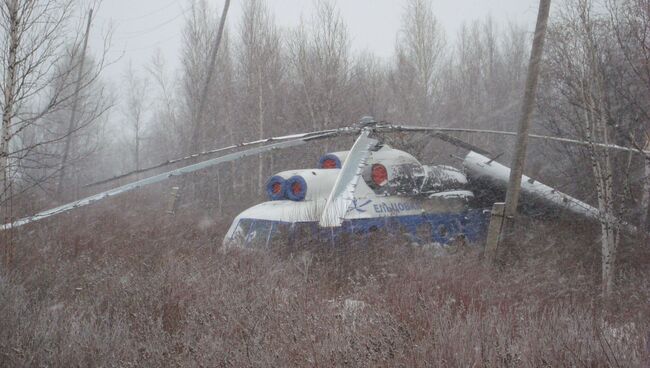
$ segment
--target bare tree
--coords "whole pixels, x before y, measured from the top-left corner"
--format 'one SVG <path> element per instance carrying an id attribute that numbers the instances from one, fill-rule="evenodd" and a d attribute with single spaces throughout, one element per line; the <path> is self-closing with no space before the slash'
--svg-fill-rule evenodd
<path id="1" fill-rule="evenodd" d="M 96 77 L 97 68 L 101 68 L 90 55 L 86 63 L 89 72 L 84 74 L 80 82 L 83 87 L 77 97 L 64 99 L 58 107 L 24 129 L 17 135 L 13 157 L 16 163 L 16 173 L 20 179 L 14 181 L 25 189 L 36 186 L 50 196 L 60 193 L 65 196 L 78 190 L 79 183 L 85 180 L 93 180 L 93 176 L 97 174 L 97 170 L 93 170 L 91 161 L 99 155 L 102 149 L 107 146 L 104 128 L 108 114 L 114 100 L 102 81 Z M 60 93 L 73 96 L 78 83 L 69 83 L 64 79 L 57 80 L 45 91 L 45 95 Z M 61 70 L 79 67 L 75 47 L 70 45 L 57 68 Z M 64 156 L 67 168 L 79 175 L 65 176 L 62 184 L 60 174 Z M 72 131 L 70 123 L 73 109 L 75 112 L 75 121 Z M 62 196 L 56 195 L 59 201 Z M 51 195 L 49 187 L 53 187 Z M 64 191 L 58 192 L 61 187 Z M 62 93 L 61 88 L 66 88 Z"/>
<path id="2" fill-rule="evenodd" d="M 616 179 L 621 177 L 622 168 L 616 164 L 616 157 L 608 150 L 600 148 L 597 144 L 616 144 L 616 127 L 626 118 L 615 110 L 617 102 L 613 100 L 611 79 L 613 75 L 610 68 L 618 63 L 612 58 L 615 47 L 612 36 L 601 15 L 596 13 L 592 0 L 573 0 L 565 3 L 558 13 L 557 19 L 552 28 L 547 69 L 551 70 L 545 75 L 554 79 L 548 82 L 552 89 L 551 95 L 556 97 L 551 107 L 545 109 L 549 119 L 565 123 L 565 133 L 570 132 L 591 143 L 588 148 L 585 158 L 590 167 L 600 215 L 600 244 L 602 256 L 602 289 L 604 295 L 611 295 L 614 289 L 616 256 L 620 237 L 620 223 L 618 218 L 622 208 Z"/>
<path id="3" fill-rule="evenodd" d="M 340 124 L 349 119 L 344 118 L 347 107 L 346 102 L 349 96 L 350 80 L 350 48 L 347 28 L 334 4 L 324 0 L 318 0 L 316 4 L 316 11 L 309 26 L 302 24 L 294 33 L 289 45 L 296 89 L 301 92 L 300 97 L 301 105 L 307 109 L 307 113 L 302 115 L 311 121 L 311 128 L 330 127 Z"/>
<path id="4" fill-rule="evenodd" d="M 61 55 L 62 39 L 61 35 L 66 26 L 66 20 L 72 9 L 72 0 L 64 0 L 31 1 L 25 0 L 8 0 L 2 2 L 0 12 L 0 26 L 4 32 L 1 46 L 3 50 L 2 71 L 2 89 L 3 93 L 2 110 L 2 138 L 0 142 L 0 170 L 3 184 L 2 203 L 7 199 L 11 173 L 10 160 L 13 140 L 20 132 L 51 111 L 60 103 L 63 96 L 55 94 L 44 104 L 38 105 L 37 99 L 52 82 L 60 77 L 56 72 L 55 67 Z"/>
<path id="5" fill-rule="evenodd" d="M 3 115 L 2 138 L 0 145 L 0 168 L 5 189 L 12 182 L 11 175 L 17 175 L 19 168 L 23 167 L 22 178 L 31 179 L 28 171 L 39 165 L 51 166 L 49 162 L 37 162 L 37 156 L 52 155 L 52 150 L 44 147 L 50 146 L 54 147 L 72 135 L 78 133 L 106 111 L 108 105 L 81 106 L 86 110 L 95 108 L 94 118 L 84 116 L 84 121 L 69 129 L 60 129 L 56 123 L 70 106 L 75 96 L 83 97 L 86 90 L 94 88 L 103 65 L 106 49 L 98 62 L 91 62 L 92 67 L 81 70 L 81 58 L 86 22 L 75 24 L 71 20 L 77 3 L 73 0 L 7 0 L 0 4 L 0 24 L 2 35 L 0 47 L 4 50 L 2 64 Z M 5 190 L 0 204 L 11 197 Z M 54 176 L 60 169 L 61 160 L 57 169 L 44 176 Z M 34 185 L 43 185 L 42 181 L 31 180 Z M 98 2 L 93 2 L 92 6 L 97 7 Z M 75 34 L 75 38 L 68 35 Z"/>
<path id="6" fill-rule="evenodd" d="M 278 30 L 271 15 L 261 0 L 247 0 L 244 4 L 243 18 L 239 31 L 240 46 L 238 58 L 243 90 L 241 115 L 244 121 L 255 121 L 257 126 L 257 138 L 262 139 L 268 135 L 277 124 L 277 118 L 280 114 L 279 107 L 280 90 L 283 79 L 284 70 L 282 61 L 280 37 Z M 264 157 L 259 155 L 259 160 L 257 174 L 258 178 L 257 183 L 258 193 L 262 192 L 264 180 Z"/>
<path id="7" fill-rule="evenodd" d="M 388 97 L 388 75 L 386 66 L 382 60 L 369 52 L 364 52 L 356 58 L 352 73 L 352 83 L 354 92 L 351 97 L 356 102 L 352 105 L 357 107 L 357 111 L 353 111 L 354 116 L 360 117 L 369 114 L 372 116 L 388 118 L 390 105 Z"/>
<path id="8" fill-rule="evenodd" d="M 145 117 L 147 106 L 147 92 L 149 89 L 149 83 L 147 77 L 139 77 L 130 63 L 124 74 L 124 84 L 127 88 L 125 92 L 125 97 L 123 114 L 126 120 L 126 123 L 132 131 L 133 135 L 133 159 L 135 170 L 140 170 L 141 166 L 141 154 L 144 129 Z"/>
<path id="9" fill-rule="evenodd" d="M 619 134 L 625 136 L 630 143 L 640 151 L 650 146 L 650 43 L 648 39 L 650 35 L 650 0 L 625 0 L 621 1 L 607 0 L 605 3 L 609 17 L 607 24 L 612 29 L 621 57 L 620 63 L 622 67 L 616 69 L 616 76 L 613 80 L 615 93 L 626 102 L 625 107 L 632 115 L 627 124 L 618 123 Z M 639 240 L 643 245 L 647 242 L 650 229 L 650 159 L 649 155 L 644 155 L 645 162 L 642 166 L 643 190 L 639 204 Z"/>
<path id="10" fill-rule="evenodd" d="M 417 113 L 416 119 L 421 122 L 432 118 L 434 95 L 438 86 L 438 75 L 440 63 L 445 50 L 445 36 L 435 17 L 429 0 L 408 0 L 402 22 L 402 28 L 398 38 L 396 52 L 398 59 L 397 68 L 407 68 L 414 73 Z"/>
<path id="11" fill-rule="evenodd" d="M 59 197 L 62 193 L 64 182 L 67 162 L 70 150 L 70 145 L 72 140 L 72 136 L 77 124 L 77 113 L 79 101 L 79 95 L 82 88 L 84 73 L 84 69 L 89 36 L 91 27 L 93 10 L 91 8 L 88 14 L 88 19 L 86 28 L 83 39 L 83 45 L 80 52 L 77 78 L 75 82 L 75 88 L 72 100 L 72 106 L 68 128 L 67 136 L 65 140 L 65 144 L 64 151 L 62 156 L 57 193 Z"/>
<path id="12" fill-rule="evenodd" d="M 48 117 L 66 108 L 73 95 L 73 85 L 77 80 L 73 76 L 80 58 L 70 57 L 68 45 L 76 45 L 73 49 L 78 51 L 80 43 L 78 38 L 68 36 L 75 25 L 71 20 L 76 4 L 75 0 L 5 0 L 0 3 L 0 47 L 2 51 L 2 58 L 0 62 L 1 78 L 0 85 L 3 95 L 1 104 L 2 122 L 0 129 L 0 179 L 2 183 L 2 191 L 0 195 L 0 206 L 4 212 L 5 217 L 10 217 L 13 184 L 21 166 L 26 165 L 27 169 L 23 169 L 22 176 L 29 179 L 29 169 L 39 163 L 30 160 L 34 152 L 48 145 L 56 144 L 79 129 L 67 130 L 61 135 L 44 139 L 44 136 L 33 131 L 44 127 L 48 132 L 57 131 L 56 127 L 48 126 Z M 97 68 L 93 77 L 87 78 L 82 90 L 98 76 Z M 8 250 L 6 261 L 10 264 L 12 251 Z M 29 142 L 28 137 L 37 138 Z M 42 185 L 41 181 L 34 185 Z"/>
<path id="13" fill-rule="evenodd" d="M 171 76 L 166 63 L 161 52 L 157 51 L 154 55 L 147 69 L 152 85 L 151 91 L 153 95 L 151 99 L 152 128 L 149 134 L 150 138 L 149 141 L 155 147 L 168 147 L 173 148 L 168 150 L 152 149 L 150 151 L 151 155 L 149 159 L 158 162 L 174 158 L 182 153 L 181 147 L 183 147 L 182 134 L 183 129 L 179 121 L 179 105 L 177 102 L 179 98 L 179 90 L 174 88 L 176 80 Z"/>

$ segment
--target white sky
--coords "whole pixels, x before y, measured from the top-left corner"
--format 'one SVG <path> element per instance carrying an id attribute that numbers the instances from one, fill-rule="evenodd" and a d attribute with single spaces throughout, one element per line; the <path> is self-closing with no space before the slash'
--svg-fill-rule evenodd
<path id="1" fill-rule="evenodd" d="M 114 82 L 121 77 L 128 63 L 132 62 L 136 69 L 140 69 L 151 60 L 152 55 L 158 50 L 163 54 L 169 66 L 174 68 L 178 63 L 181 38 L 180 34 L 184 21 L 184 12 L 188 7 L 189 0 L 104 0 L 102 6 L 97 12 L 97 20 L 93 26 L 90 44 L 92 54 L 103 44 L 101 36 L 112 23 L 113 30 L 113 42 L 109 57 L 118 61 L 106 69 L 106 75 Z M 368 50 L 382 57 L 389 57 L 393 52 L 395 38 L 400 26 L 404 0 L 338 0 L 337 5 L 348 27 L 354 51 Z M 538 0 L 433 0 L 434 13 L 447 33 L 448 38 L 452 40 L 462 23 L 490 15 L 500 24 L 512 21 L 522 24 L 530 31 L 534 30 Z M 308 20 L 313 6 L 312 0 L 267 0 L 268 6 L 275 15 L 277 24 L 282 27 L 292 27 L 298 24 L 302 16 Z M 232 0 L 227 25 L 234 30 L 241 13 L 241 0 Z M 208 0 L 212 7 L 221 11 L 223 0 Z"/>

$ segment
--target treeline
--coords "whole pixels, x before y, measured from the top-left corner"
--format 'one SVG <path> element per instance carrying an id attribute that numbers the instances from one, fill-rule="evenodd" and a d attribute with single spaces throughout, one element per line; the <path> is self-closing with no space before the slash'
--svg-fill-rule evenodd
<path id="1" fill-rule="evenodd" d="M 214 43 L 219 15 L 202 1 L 193 2 L 184 30 L 180 72 L 173 77 L 160 60 L 155 62 L 147 79 L 154 82 L 149 94 L 156 102 L 151 125 L 147 123 L 149 140 L 146 154 L 132 155 L 149 158 L 148 164 L 204 149 L 272 136 L 346 126 L 358 121 L 363 115 L 373 115 L 377 120 L 415 124 L 478 127 L 487 125 L 509 130 L 514 126 L 521 87 L 524 81 L 529 37 L 521 26 L 515 24 L 499 27 L 490 19 L 465 24 L 453 40 L 441 30 L 429 1 L 408 1 L 403 14 L 403 27 L 395 37 L 395 55 L 388 59 L 380 58 L 370 52 L 352 53 L 347 28 L 333 2 L 317 1 L 312 13 L 296 29 L 279 29 L 264 0 L 243 1 L 243 15 L 228 28 L 219 52 L 214 82 L 210 88 L 205 121 L 200 124 L 188 117 L 196 116 L 201 91 L 198 87 L 205 78 L 209 55 Z M 275 154 L 240 165 L 236 173 L 222 175 L 222 187 L 234 185 L 240 193 L 259 193 L 266 178 L 274 172 L 292 167 L 313 166 L 316 158 L 327 149 L 348 149 L 351 141 L 331 142 L 314 152 Z M 191 139 L 196 129 L 201 129 L 199 146 L 192 145 Z M 423 159 L 436 162 L 435 155 Z M 143 165 L 133 162 L 132 167 Z M 308 161 L 302 159 L 307 153 Z"/>

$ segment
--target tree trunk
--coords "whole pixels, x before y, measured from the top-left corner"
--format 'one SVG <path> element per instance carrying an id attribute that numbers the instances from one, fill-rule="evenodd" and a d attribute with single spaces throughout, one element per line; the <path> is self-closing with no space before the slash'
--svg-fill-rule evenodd
<path id="1" fill-rule="evenodd" d="M 592 94 L 592 86 L 583 82 L 582 90 L 585 109 L 584 114 L 585 129 L 587 136 L 587 141 L 591 143 L 589 147 L 590 158 L 592 163 L 592 169 L 596 183 L 598 206 L 600 213 L 601 233 L 602 293 L 604 297 L 610 297 L 614 289 L 616 252 L 618 247 L 618 224 L 614 214 L 614 204 L 613 173 L 610 154 L 608 150 L 597 151 L 595 141 L 605 144 L 609 144 L 609 135 L 607 129 L 606 117 L 602 111 L 595 106 L 596 102 Z M 600 84 L 597 89 L 601 94 L 599 101 L 601 107 L 605 105 Z M 593 83 L 598 83 L 598 76 L 596 76 Z"/>
<path id="2" fill-rule="evenodd" d="M 57 191 L 58 198 L 62 195 L 65 177 L 65 173 L 70 149 L 73 134 L 76 127 L 76 118 L 79 101 L 79 95 L 82 83 L 84 68 L 85 56 L 88 42 L 88 38 L 92 20 L 92 8 L 89 12 L 87 25 L 80 57 L 79 67 L 73 99 L 73 103 L 71 113 L 65 144 L 64 150 L 61 162 Z"/>
<path id="3" fill-rule="evenodd" d="M 10 192 L 9 154 L 11 135 L 11 122 L 15 112 L 14 107 L 16 96 L 17 72 L 17 56 L 20 39 L 20 30 L 21 26 L 20 19 L 18 15 L 18 0 L 5 3 L 8 8 L 6 9 L 10 22 L 9 35 L 9 52 L 6 65 L 4 91 L 4 101 L 2 121 L 2 136 L 0 144 L 0 167 L 2 179 L 2 193 L 0 193 L 0 208 L 3 213 L 3 222 L 7 223 L 11 221 L 11 215 L 8 207 Z M 12 241 L 9 240 L 5 242 L 5 249 L 4 260 L 6 269 L 9 269 L 12 263 L 14 250 Z M 12 235 L 8 234 L 4 235 L 8 237 Z"/>
<path id="4" fill-rule="evenodd" d="M 258 112 L 259 134 L 259 140 L 264 139 L 265 131 L 264 106 L 264 102 L 263 93 L 264 92 L 262 70 L 261 66 L 258 66 Z M 264 180 L 263 176 L 264 174 L 264 157 L 261 153 L 259 156 L 258 177 L 258 187 L 257 191 L 260 196 L 263 192 Z"/>
<path id="5" fill-rule="evenodd" d="M 138 127 L 136 128 L 135 137 L 135 166 L 136 170 L 140 170 L 140 142 L 141 140 L 139 130 L 140 132 L 139 125 L 139 121 L 138 123 Z"/>
<path id="6" fill-rule="evenodd" d="M 15 93 L 17 80 L 17 54 L 20 40 L 19 35 L 21 25 L 18 15 L 18 1 L 14 0 L 6 4 L 8 16 L 10 20 L 9 39 L 9 53 L 6 66 L 6 71 L 4 89 L 4 102 L 2 120 L 2 139 L 0 145 L 0 169 L 2 172 L 2 188 L 3 188 L 0 205 L 4 207 L 4 203 L 7 199 L 9 183 L 9 148 L 11 137 L 11 121 L 14 115 Z"/>

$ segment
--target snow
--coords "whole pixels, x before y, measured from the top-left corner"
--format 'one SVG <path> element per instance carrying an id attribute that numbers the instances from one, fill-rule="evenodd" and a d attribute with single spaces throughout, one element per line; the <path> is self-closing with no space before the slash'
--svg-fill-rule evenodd
<path id="1" fill-rule="evenodd" d="M 463 190 L 458 190 L 454 191 L 450 191 L 440 192 L 429 195 L 429 198 L 433 198 L 454 199 L 470 199 L 474 197 L 474 195 L 471 191 Z"/>

